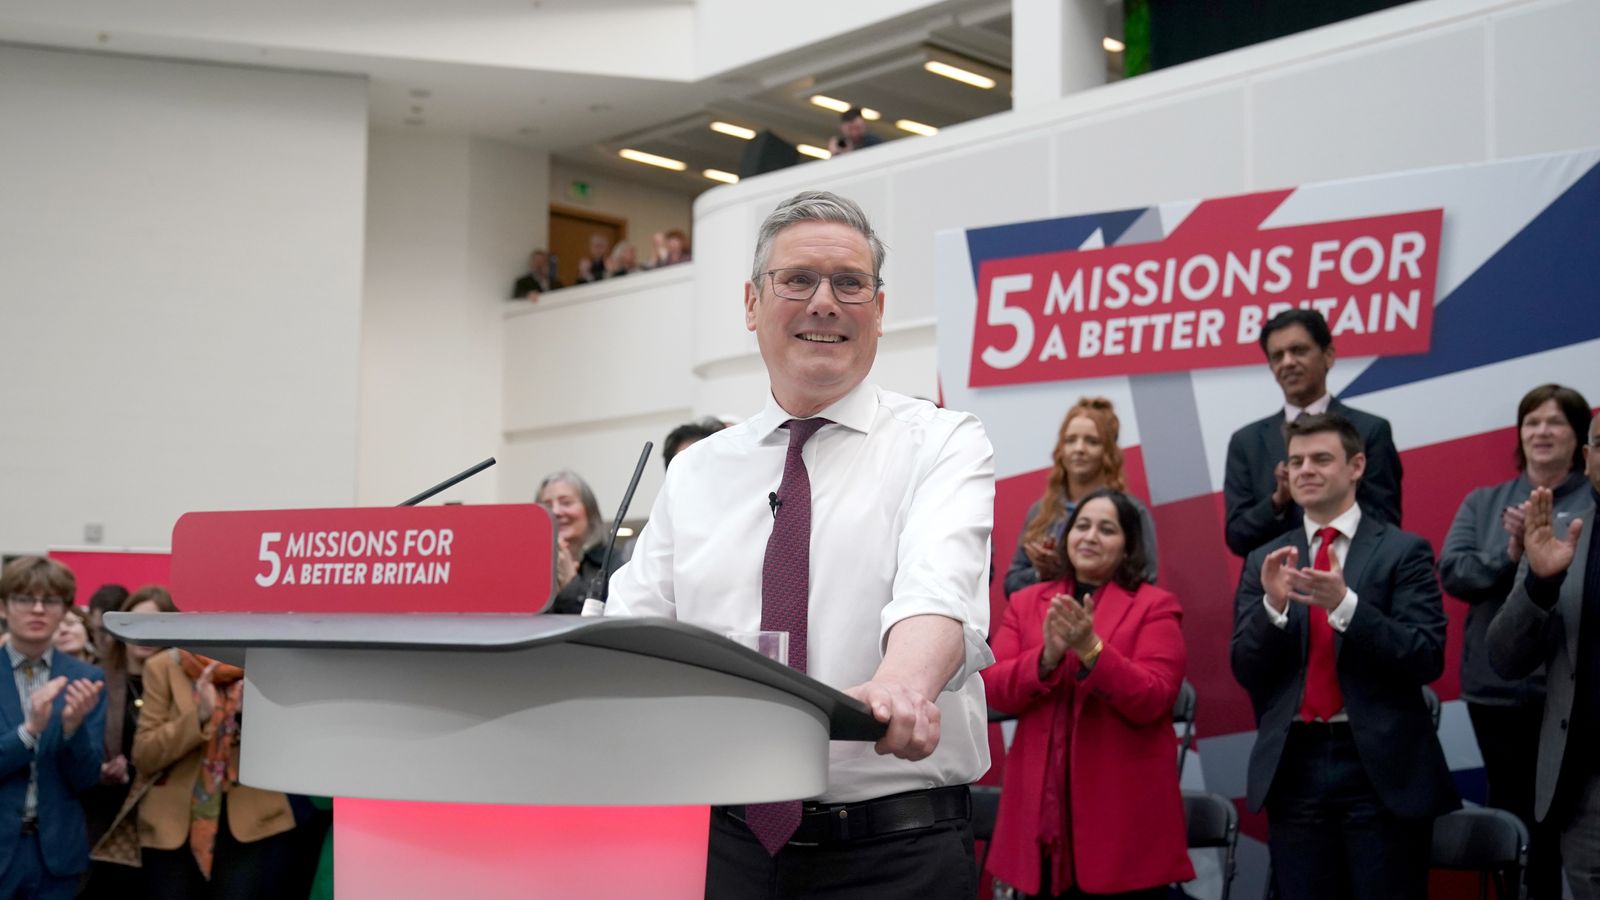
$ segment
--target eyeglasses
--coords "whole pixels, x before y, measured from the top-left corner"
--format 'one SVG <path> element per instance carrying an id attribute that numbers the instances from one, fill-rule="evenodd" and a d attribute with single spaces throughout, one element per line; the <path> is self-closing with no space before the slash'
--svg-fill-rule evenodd
<path id="1" fill-rule="evenodd" d="M 48 611 L 64 609 L 66 602 L 63 598 L 55 597 L 33 597 L 25 595 L 12 595 L 7 598 L 7 602 L 12 606 L 27 609 L 38 605 Z"/>
<path id="2" fill-rule="evenodd" d="M 862 273 L 840 272 L 825 276 L 815 271 L 802 268 L 780 268 L 761 273 L 771 278 L 774 292 L 783 299 L 802 301 L 811 299 L 824 279 L 830 281 L 833 294 L 838 303 L 860 304 L 872 301 L 883 282 L 874 276 Z"/>

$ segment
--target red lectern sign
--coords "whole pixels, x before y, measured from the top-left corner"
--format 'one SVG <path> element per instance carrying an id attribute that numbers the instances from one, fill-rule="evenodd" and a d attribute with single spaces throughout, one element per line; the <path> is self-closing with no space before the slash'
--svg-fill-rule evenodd
<path id="1" fill-rule="evenodd" d="M 554 592 L 555 529 L 547 511 L 534 504 L 289 510 L 188 513 L 174 526 L 171 580 L 174 597 L 185 612 L 437 612 L 526 613 L 543 611 Z"/>

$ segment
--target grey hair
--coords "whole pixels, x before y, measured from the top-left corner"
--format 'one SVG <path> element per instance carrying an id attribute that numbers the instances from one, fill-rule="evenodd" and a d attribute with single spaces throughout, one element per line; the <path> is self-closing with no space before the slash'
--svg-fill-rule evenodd
<path id="1" fill-rule="evenodd" d="M 587 527 L 583 541 L 583 551 L 601 543 L 605 537 L 604 524 L 595 494 L 586 480 L 572 470 L 562 469 L 547 475 L 540 483 L 534 499 L 542 495 L 545 488 L 554 483 L 566 483 L 574 488 L 586 513 Z"/>
<path id="2" fill-rule="evenodd" d="M 859 232 L 868 242 L 873 258 L 873 277 L 880 277 L 886 253 L 886 247 L 873 229 L 864 211 L 853 201 L 827 191 L 804 191 L 782 202 L 769 214 L 760 227 L 754 256 L 751 280 L 759 284 L 762 274 L 766 270 L 773 242 L 778 234 L 790 226 L 805 222 L 822 222 L 843 224 Z"/>

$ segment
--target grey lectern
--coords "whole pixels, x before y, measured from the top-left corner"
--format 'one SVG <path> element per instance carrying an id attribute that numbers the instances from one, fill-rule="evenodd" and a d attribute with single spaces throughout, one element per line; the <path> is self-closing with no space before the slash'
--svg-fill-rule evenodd
<path id="1" fill-rule="evenodd" d="M 707 630 L 666 619 L 600 619 L 571 616 L 486 614 L 109 613 L 106 628 L 130 643 L 180 646 L 245 666 L 245 726 L 242 737 L 240 781 L 262 788 L 339 797 L 502 804 L 609 806 L 752 803 L 815 796 L 825 791 L 829 740 L 877 740 L 884 730 L 863 705 L 838 691 Z"/>

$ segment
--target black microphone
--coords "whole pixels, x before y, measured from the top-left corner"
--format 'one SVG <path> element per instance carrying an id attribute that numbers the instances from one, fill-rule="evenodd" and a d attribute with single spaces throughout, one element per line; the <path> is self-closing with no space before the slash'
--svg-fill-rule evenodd
<path id="1" fill-rule="evenodd" d="M 776 492 L 770 492 L 768 498 L 769 506 L 774 517 L 781 506 L 781 500 Z"/>
<path id="2" fill-rule="evenodd" d="M 496 464 L 495 458 L 490 457 L 438 484 L 402 502 L 398 506 L 413 506 L 451 487 Z"/>
<path id="3" fill-rule="evenodd" d="M 653 448 L 653 442 L 646 441 L 643 447 L 634 471 L 614 520 L 607 543 L 600 572 L 602 582 L 598 598 L 586 596 L 581 613 L 584 616 L 597 616 L 602 614 L 609 590 L 610 561 L 614 551 L 618 533 Z"/>

